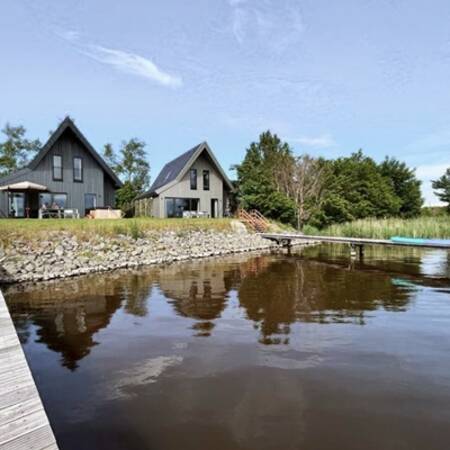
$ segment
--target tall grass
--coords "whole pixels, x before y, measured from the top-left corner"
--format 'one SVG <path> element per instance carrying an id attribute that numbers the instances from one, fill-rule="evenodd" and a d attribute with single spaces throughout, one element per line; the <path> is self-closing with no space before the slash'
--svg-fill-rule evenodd
<path id="1" fill-rule="evenodd" d="M 66 232 L 81 238 L 88 238 L 93 235 L 109 236 L 126 235 L 130 236 L 136 239 L 148 232 L 170 230 L 178 232 L 193 230 L 206 230 L 227 231 L 231 229 L 230 223 L 231 219 L 166 219 L 144 218 L 134 218 L 136 219 L 102 220 L 74 219 L 0 219 L 0 241 L 5 242 L 11 242 L 15 237 L 32 238 L 44 238 L 50 232 Z"/>
<path id="2" fill-rule="evenodd" d="M 450 216 L 425 217 L 421 217 L 412 219 L 398 219 L 394 218 L 388 219 L 366 219 L 340 224 L 332 225 L 322 230 L 306 229 L 304 234 L 312 234 L 317 233 L 323 235 L 349 237 L 362 237 L 380 239 L 388 239 L 394 236 L 400 236 L 416 238 L 450 238 Z"/>

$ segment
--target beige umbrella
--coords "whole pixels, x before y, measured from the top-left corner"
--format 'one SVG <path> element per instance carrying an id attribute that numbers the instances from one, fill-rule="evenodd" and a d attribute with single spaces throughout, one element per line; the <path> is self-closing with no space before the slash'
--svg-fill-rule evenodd
<path id="1" fill-rule="evenodd" d="M 46 186 L 35 183 L 28 181 L 22 181 L 24 182 L 20 182 L 8 185 L 2 186 L 0 187 L 0 191 L 26 191 L 30 190 L 43 191 L 48 191 L 48 188 Z"/>

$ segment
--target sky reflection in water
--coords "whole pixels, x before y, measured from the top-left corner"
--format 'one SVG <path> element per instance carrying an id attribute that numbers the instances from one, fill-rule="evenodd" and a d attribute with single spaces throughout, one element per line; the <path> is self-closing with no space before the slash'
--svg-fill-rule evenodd
<path id="1" fill-rule="evenodd" d="M 450 422 L 450 309 L 448 252 L 367 250 L 365 262 L 350 262 L 344 248 L 323 246 L 288 255 L 248 255 L 128 272 L 120 272 L 8 289 L 5 293 L 25 351 L 62 448 L 213 448 L 217 449 L 310 448 L 388 448 L 394 441 L 411 448 L 438 448 L 450 434 L 445 424 Z M 386 427 L 386 437 L 374 431 L 379 427 Z"/>

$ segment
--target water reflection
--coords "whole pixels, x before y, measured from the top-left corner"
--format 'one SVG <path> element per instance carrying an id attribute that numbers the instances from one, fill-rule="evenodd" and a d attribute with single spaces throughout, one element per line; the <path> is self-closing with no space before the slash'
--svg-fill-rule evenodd
<path id="1" fill-rule="evenodd" d="M 240 304 L 246 309 L 248 317 L 257 324 L 261 334 L 260 342 L 267 344 L 287 343 L 291 324 L 297 321 L 325 323 L 349 323 L 364 325 L 368 311 L 372 311 L 380 307 L 393 311 L 404 311 L 408 303 L 409 293 L 393 284 L 389 275 L 374 277 L 368 272 L 346 270 L 339 266 L 315 262 L 306 262 L 296 256 L 275 260 L 264 270 L 250 274 L 242 280 L 239 290 Z"/>
<path id="2" fill-rule="evenodd" d="M 173 307 L 175 312 L 182 317 L 190 318 L 196 321 L 192 327 L 196 335 L 206 337 L 210 335 L 215 325 L 214 321 L 219 318 L 226 305 L 230 288 L 234 281 L 235 272 L 226 270 L 226 265 L 218 264 L 198 263 L 184 270 L 177 266 L 169 267 L 160 272 L 158 279 L 159 287 Z"/>
<path id="3" fill-rule="evenodd" d="M 96 333 L 109 326 L 113 316 L 121 309 L 124 314 L 142 318 L 152 317 L 152 303 L 161 292 L 177 317 L 189 319 L 189 323 L 182 325 L 195 336 L 207 337 L 212 335 L 224 312 L 228 307 L 231 294 L 238 299 L 240 316 L 252 325 L 259 343 L 288 345 L 293 323 L 300 322 L 325 324 L 338 323 L 364 325 L 373 311 L 380 309 L 399 312 L 406 311 L 411 294 L 418 286 L 410 277 L 423 271 L 428 273 L 437 268 L 442 272 L 447 255 L 422 253 L 423 263 L 410 265 L 411 254 L 402 261 L 395 260 L 386 265 L 377 253 L 364 266 L 356 267 L 343 264 L 338 253 L 325 258 L 320 253 L 323 249 L 308 250 L 308 254 L 247 256 L 236 257 L 218 261 L 203 261 L 154 269 L 98 275 L 64 281 L 44 283 L 33 286 L 15 286 L 6 292 L 21 341 L 26 344 L 32 334 L 30 326 L 35 326 L 36 340 L 61 355 L 61 365 L 75 371 L 80 360 L 87 356 L 98 342 L 95 338 Z M 403 263 L 404 277 L 398 276 Z"/>
<path id="4" fill-rule="evenodd" d="M 49 349 L 61 354 L 61 365 L 71 370 L 75 370 L 78 366 L 78 361 L 90 354 L 91 348 L 98 344 L 93 337 L 95 333 L 108 326 L 113 315 L 121 307 L 121 297 L 110 283 L 105 280 L 97 280 L 94 290 L 88 283 L 73 280 L 63 283 L 48 283 L 21 291 L 16 301 L 8 303 L 21 341 L 24 345 L 31 336 L 30 325 L 33 324 L 36 329 L 36 342 L 45 344 Z"/>

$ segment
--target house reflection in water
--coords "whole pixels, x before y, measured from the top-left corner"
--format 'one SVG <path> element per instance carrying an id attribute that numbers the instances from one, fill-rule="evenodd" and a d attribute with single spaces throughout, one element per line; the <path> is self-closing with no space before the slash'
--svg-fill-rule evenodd
<path id="1" fill-rule="evenodd" d="M 152 290 L 159 288 L 177 316 L 189 319 L 188 324 L 182 323 L 182 331 L 191 328 L 195 336 L 210 337 L 228 304 L 231 293 L 239 305 L 238 315 L 250 322 L 244 326 L 246 330 L 257 329 L 260 344 L 288 344 L 293 323 L 299 322 L 329 324 L 344 323 L 364 325 L 371 312 L 381 308 L 393 311 L 405 311 L 411 291 L 393 281 L 390 274 L 379 269 L 374 276 L 373 270 L 350 270 L 342 265 L 302 258 L 301 255 L 286 256 L 266 254 L 254 257 L 243 255 L 220 261 L 208 260 L 145 270 L 123 271 L 37 285 L 30 288 L 15 287 L 8 290 L 9 304 L 20 338 L 25 343 L 30 337 L 34 326 L 38 342 L 44 343 L 48 348 L 61 354 L 62 365 L 72 370 L 77 369 L 79 361 L 88 355 L 97 343 L 94 334 L 109 326 L 112 317 L 120 308 L 122 313 L 152 320 L 151 307 L 157 296 Z M 164 314 L 172 314 L 165 309 Z"/>
<path id="2" fill-rule="evenodd" d="M 93 336 L 98 331 L 108 326 L 112 317 L 121 305 L 121 297 L 112 284 L 104 283 L 100 276 L 95 285 L 77 280 L 73 280 L 57 283 L 48 283 L 29 291 L 26 290 L 17 295 L 15 301 L 9 304 L 20 339 L 24 343 L 30 337 L 29 326 L 31 322 L 36 328 L 37 342 L 44 343 L 49 349 L 61 354 L 61 365 L 71 370 L 77 369 L 79 361 L 90 353 L 91 349 L 97 344 Z"/>
<path id="3" fill-rule="evenodd" d="M 158 282 L 160 288 L 178 315 L 184 317 L 194 319 L 196 323 L 192 326 L 196 336 L 210 336 L 215 325 L 214 321 L 220 317 L 226 306 L 229 292 L 235 281 L 236 274 L 230 264 L 222 264 L 218 262 L 204 261 L 190 264 L 185 267 L 175 266 L 167 267 L 160 273 Z"/>

